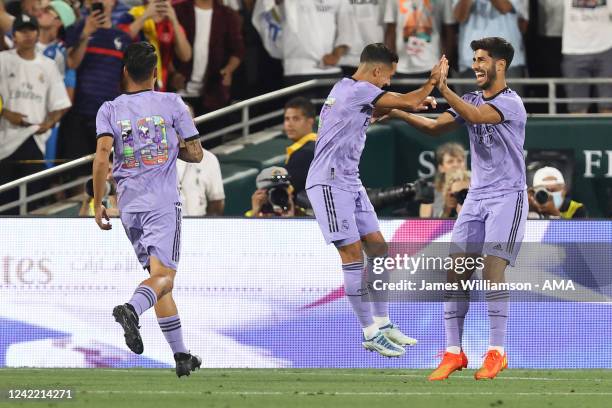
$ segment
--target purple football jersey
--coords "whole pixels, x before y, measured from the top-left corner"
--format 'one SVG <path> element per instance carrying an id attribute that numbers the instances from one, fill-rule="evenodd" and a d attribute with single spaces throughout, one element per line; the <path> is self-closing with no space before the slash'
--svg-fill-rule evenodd
<path id="1" fill-rule="evenodd" d="M 171 206 L 180 201 L 176 168 L 179 146 L 179 136 L 185 140 L 199 136 L 188 108 L 177 94 L 152 91 L 142 91 L 135 93 L 122 95 L 111 101 L 105 102 L 100 108 L 97 114 L 96 123 L 98 137 L 112 136 L 114 140 L 113 176 L 117 183 L 118 205 L 121 211 L 130 212 L 145 212 Z"/>
<path id="2" fill-rule="evenodd" d="M 452 108 L 447 111 L 455 117 L 455 121 L 467 125 L 470 142 L 471 166 L 472 171 L 469 192 L 470 197 L 477 200 L 494 197 L 526 189 L 526 171 L 523 148 L 524 144 L 527 115 L 522 100 L 518 94 L 509 88 L 505 88 L 493 97 L 485 98 L 481 91 L 473 92 L 463 95 L 462 99 L 473 105 L 478 106 L 489 104 L 501 115 L 502 122 L 495 124 L 473 124 L 467 123 Z"/>
<path id="3" fill-rule="evenodd" d="M 359 163 L 366 139 L 366 133 L 372 114 L 374 104 L 385 92 L 376 86 L 368 82 L 355 80 L 351 78 L 344 78 L 335 84 L 324 104 L 320 113 L 319 128 L 315 149 L 314 158 L 310 166 L 306 183 L 306 189 L 316 185 L 330 185 L 346 191 L 358 192 L 362 186 L 359 176 Z"/>

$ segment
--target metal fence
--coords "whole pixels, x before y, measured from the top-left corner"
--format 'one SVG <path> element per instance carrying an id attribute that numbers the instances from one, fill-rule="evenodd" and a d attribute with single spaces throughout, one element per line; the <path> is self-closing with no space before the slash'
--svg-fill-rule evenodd
<path id="1" fill-rule="evenodd" d="M 233 132 L 239 132 L 243 136 L 248 136 L 253 125 L 276 119 L 281 119 L 283 115 L 283 109 L 278 109 L 252 118 L 252 109 L 262 104 L 298 94 L 312 89 L 332 85 L 337 81 L 333 79 L 318 79 L 309 81 L 252 98 L 195 118 L 195 123 L 199 125 L 239 112 L 241 118 L 239 122 L 201 136 L 200 141 L 214 140 Z M 581 79 L 559 78 L 508 78 L 507 82 L 511 85 L 525 85 L 546 86 L 548 91 L 546 97 L 527 97 L 522 100 L 530 104 L 546 104 L 549 112 L 545 114 L 533 114 L 529 117 L 592 117 L 596 115 L 608 117 L 612 115 L 608 114 L 588 114 L 582 115 L 558 113 L 558 104 L 571 103 L 594 103 L 603 102 L 612 103 L 612 98 L 561 98 L 557 96 L 557 86 L 571 84 L 596 85 L 612 85 L 612 78 L 587 78 Z M 18 188 L 19 198 L 15 201 L 0 206 L 0 213 L 4 211 L 18 207 L 21 215 L 27 214 L 27 204 L 32 201 L 47 197 L 59 192 L 67 190 L 84 183 L 89 177 L 82 177 L 32 195 L 27 195 L 27 189 L 29 184 L 54 175 L 59 175 L 75 168 L 91 163 L 95 155 L 91 154 L 75 160 L 16 180 L 0 186 L 0 194 Z M 393 85 L 419 86 L 423 83 L 423 79 L 398 79 L 393 81 Z M 449 79 L 448 84 L 453 85 L 474 85 L 474 79 Z M 439 99 L 438 103 L 445 103 L 445 99 Z"/>

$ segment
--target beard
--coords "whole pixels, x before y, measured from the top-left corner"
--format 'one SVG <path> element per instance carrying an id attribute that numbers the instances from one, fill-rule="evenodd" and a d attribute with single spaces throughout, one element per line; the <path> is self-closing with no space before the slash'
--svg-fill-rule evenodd
<path id="1" fill-rule="evenodd" d="M 496 72 L 495 67 L 492 67 L 492 68 L 486 71 L 486 76 L 487 80 L 479 87 L 483 90 L 486 90 L 490 88 L 495 80 L 497 79 L 497 75 Z"/>

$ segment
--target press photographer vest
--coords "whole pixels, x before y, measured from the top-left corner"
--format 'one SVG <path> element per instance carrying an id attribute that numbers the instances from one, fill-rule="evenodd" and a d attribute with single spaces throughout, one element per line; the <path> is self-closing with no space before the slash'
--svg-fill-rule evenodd
<path id="1" fill-rule="evenodd" d="M 584 206 L 582 205 L 584 204 L 575 201 L 571 199 L 568 207 L 566 211 L 560 211 L 561 217 L 564 219 L 572 219 L 577 210 Z"/>

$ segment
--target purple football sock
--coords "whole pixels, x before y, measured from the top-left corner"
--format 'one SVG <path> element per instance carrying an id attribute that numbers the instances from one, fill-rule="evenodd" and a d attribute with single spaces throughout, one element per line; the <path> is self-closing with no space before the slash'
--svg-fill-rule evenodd
<path id="1" fill-rule="evenodd" d="M 179 353 L 190 353 L 187 349 L 184 344 L 183 337 L 179 315 L 176 315 L 157 319 L 160 327 L 163 333 L 166 340 L 170 346 L 174 354 Z"/>
<path id="2" fill-rule="evenodd" d="M 157 301 L 157 296 L 154 290 L 147 285 L 141 284 L 135 291 L 128 303 L 133 306 L 136 312 L 140 316 L 147 310 L 154 306 Z"/>
<path id="3" fill-rule="evenodd" d="M 510 295 L 507 290 L 503 290 L 499 291 L 488 291 L 486 294 L 488 312 L 490 327 L 490 332 L 489 345 L 493 346 L 504 347 L 505 339 L 508 317 L 509 307 L 509 299 Z"/>
<path id="4" fill-rule="evenodd" d="M 343 264 L 342 266 L 344 278 L 344 289 L 348 300 L 355 314 L 359 320 L 362 328 L 366 328 L 374 323 L 370 308 L 368 301 L 368 292 L 365 284 L 363 264 L 362 262 L 353 262 L 355 263 Z"/>
<path id="5" fill-rule="evenodd" d="M 384 283 L 388 283 L 390 278 L 390 271 L 384 268 L 384 259 L 388 256 L 386 255 L 379 257 L 367 257 L 367 261 L 366 266 L 368 279 L 370 282 L 369 295 L 370 293 L 370 304 L 372 315 L 378 317 L 389 317 L 389 294 L 388 290 L 381 290 L 377 291 L 372 288 L 371 285 L 374 280 L 379 280 Z M 374 265 L 376 258 L 383 261 L 376 261 L 376 268 L 378 273 L 374 273 Z M 379 268 L 383 268 L 381 272 Z"/>
<path id="6" fill-rule="evenodd" d="M 445 293 L 444 312 L 445 325 L 446 343 L 447 347 L 461 347 L 462 336 L 465 317 L 469 309 L 469 300 L 470 298 L 469 291 L 457 290 L 452 290 Z"/>

